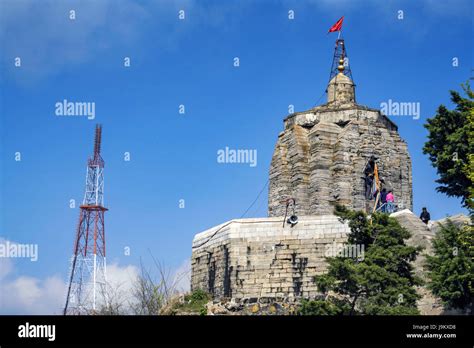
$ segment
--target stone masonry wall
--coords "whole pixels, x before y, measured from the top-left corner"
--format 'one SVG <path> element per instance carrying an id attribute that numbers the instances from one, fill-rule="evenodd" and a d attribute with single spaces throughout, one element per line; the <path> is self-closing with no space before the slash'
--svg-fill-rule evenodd
<path id="1" fill-rule="evenodd" d="M 315 297 L 318 293 L 313 279 L 315 275 L 323 273 L 327 267 L 324 258 L 327 244 L 345 242 L 349 229 L 347 225 L 340 222 L 336 216 L 326 215 L 327 216 L 300 217 L 297 225 L 290 227 L 287 223 L 283 229 L 281 218 L 267 218 L 234 220 L 196 235 L 192 246 L 197 246 L 209 240 L 206 244 L 194 249 L 192 257 L 192 274 L 191 285 L 192 289 L 202 289 L 210 293 L 216 298 L 226 297 L 230 298 L 293 297 Z"/>
<path id="2" fill-rule="evenodd" d="M 285 212 L 285 199 L 296 198 L 296 211 L 298 215 L 331 214 L 335 203 L 343 204 L 350 208 L 369 210 L 374 202 L 365 200 L 364 169 L 371 155 L 375 156 L 380 176 L 384 181 L 383 186 L 394 191 L 396 203 L 402 208 L 412 209 L 412 190 L 411 161 L 406 144 L 399 136 L 396 125 L 383 115 L 379 111 L 355 104 L 334 108 L 330 104 L 317 107 L 309 111 L 290 115 L 285 120 L 285 130 L 280 133 L 271 162 L 269 192 L 269 216 L 283 216 Z"/>
<path id="3" fill-rule="evenodd" d="M 342 224 L 335 215 L 301 216 L 297 225 L 291 227 L 287 224 L 283 227 L 281 218 L 268 218 L 232 220 L 196 235 L 193 241 L 191 290 L 201 289 L 212 294 L 215 301 L 223 301 L 227 299 L 232 306 L 239 304 L 271 303 L 283 305 L 297 302 L 303 298 L 315 298 L 321 295 L 318 291 L 314 282 L 314 276 L 325 272 L 327 268 L 325 257 L 326 252 L 333 243 L 345 243 L 350 229 L 346 224 Z M 390 215 L 413 234 L 407 242 L 408 245 L 422 246 L 424 250 L 413 264 L 416 275 L 426 280 L 426 271 L 423 266 L 426 255 L 431 253 L 431 244 L 435 228 L 428 229 L 424 223 L 408 209 Z M 459 312 L 446 310 L 439 299 L 433 296 L 425 286 L 416 289 L 422 297 L 418 303 L 420 313 L 426 315 L 449 314 L 466 314 Z"/>

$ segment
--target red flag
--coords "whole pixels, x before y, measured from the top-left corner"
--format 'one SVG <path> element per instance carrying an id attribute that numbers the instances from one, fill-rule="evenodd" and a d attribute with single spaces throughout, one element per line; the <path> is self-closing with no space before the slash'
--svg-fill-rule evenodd
<path id="1" fill-rule="evenodd" d="M 343 23 L 344 16 L 343 16 L 329 29 L 328 33 L 337 31 L 341 31 L 342 27 L 342 23 Z"/>

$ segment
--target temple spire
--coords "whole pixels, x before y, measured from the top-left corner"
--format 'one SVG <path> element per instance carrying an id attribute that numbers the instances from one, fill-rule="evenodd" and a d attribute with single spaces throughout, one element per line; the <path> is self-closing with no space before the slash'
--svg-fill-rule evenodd
<path id="1" fill-rule="evenodd" d="M 352 74 L 345 46 L 344 39 L 338 38 L 336 41 L 331 69 L 329 82 L 327 90 L 327 103 L 348 104 L 355 103 L 355 86 L 352 79 Z"/>
<path id="2" fill-rule="evenodd" d="M 330 80 L 339 73 L 342 73 L 348 77 L 353 80 L 352 74 L 349 63 L 349 60 L 346 49 L 344 39 L 338 38 L 335 43 L 334 55 L 331 68 L 329 80 Z"/>

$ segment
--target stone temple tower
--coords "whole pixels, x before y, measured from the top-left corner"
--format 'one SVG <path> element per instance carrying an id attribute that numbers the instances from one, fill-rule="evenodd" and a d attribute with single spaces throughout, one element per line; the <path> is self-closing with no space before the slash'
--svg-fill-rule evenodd
<path id="1" fill-rule="evenodd" d="M 268 301 L 297 301 L 303 298 L 312 298 L 321 295 L 314 281 L 314 276 L 325 272 L 327 252 L 337 243 L 345 243 L 350 230 L 348 225 L 342 222 L 333 214 L 334 204 L 338 203 L 354 209 L 372 210 L 375 201 L 367 199 L 367 163 L 377 164 L 382 186 L 393 191 L 400 212 L 395 213 L 401 221 L 409 221 L 411 228 L 418 223 L 421 237 L 427 228 L 412 212 L 412 191 L 411 162 L 405 142 L 399 136 L 396 125 L 379 111 L 356 103 L 355 85 L 349 68 L 344 64 L 346 60 L 345 50 L 338 46 L 343 40 L 337 39 L 335 60 L 327 89 L 327 102 L 310 110 L 291 114 L 284 121 L 284 130 L 279 134 L 271 164 L 269 182 L 268 217 L 231 220 L 197 234 L 193 238 L 191 265 L 192 269 L 191 290 L 201 289 L 211 294 L 214 300 L 231 299 L 239 304 L 264 303 Z M 284 218 L 291 198 L 296 201 L 295 211 L 299 221 L 294 225 Z"/>
<path id="2" fill-rule="evenodd" d="M 395 124 L 378 110 L 361 105 L 356 102 L 355 86 L 344 63 L 346 57 L 340 56 L 339 64 L 327 87 L 327 103 L 308 110 L 291 114 L 284 119 L 284 131 L 279 134 L 271 162 L 268 207 L 269 216 L 285 216 L 285 201 L 290 198 L 294 198 L 296 202 L 296 214 L 302 215 L 332 214 L 334 204 L 338 203 L 354 209 L 371 211 L 374 204 L 373 200 L 366 199 L 365 169 L 372 156 L 377 164 L 382 185 L 388 190 L 392 190 L 399 209 L 412 209 L 412 184 L 411 161 L 406 144 L 399 135 Z"/>

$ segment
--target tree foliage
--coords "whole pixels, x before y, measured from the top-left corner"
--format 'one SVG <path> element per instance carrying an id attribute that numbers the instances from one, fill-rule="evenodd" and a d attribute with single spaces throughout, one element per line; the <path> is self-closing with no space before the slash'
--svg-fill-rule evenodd
<path id="1" fill-rule="evenodd" d="M 435 116 L 427 120 L 425 127 L 429 132 L 428 139 L 423 148 L 423 153 L 428 154 L 433 166 L 437 169 L 439 177 L 436 181 L 439 185 L 436 190 L 447 195 L 461 198 L 463 205 L 472 209 L 474 208 L 473 196 L 474 192 L 473 184 L 474 178 L 474 94 L 470 87 L 469 82 L 462 86 L 467 97 L 462 97 L 457 91 L 450 91 L 451 96 L 451 100 L 456 106 L 454 110 L 448 110 L 444 105 L 440 105 Z"/>
<path id="2" fill-rule="evenodd" d="M 326 295 L 327 304 L 316 302 L 311 304 L 307 303 L 302 308 L 306 314 L 338 314 L 353 315 L 358 314 L 385 315 L 418 314 L 416 302 L 419 297 L 415 289 L 415 285 L 421 285 L 421 280 L 413 274 L 413 268 L 410 262 L 414 260 L 421 249 L 405 245 L 405 240 L 410 237 L 410 232 L 400 226 L 396 220 L 383 213 L 375 213 L 369 219 L 363 211 L 351 211 L 338 205 L 335 212 L 343 221 L 347 221 L 351 230 L 347 240 L 349 245 L 359 244 L 364 251 L 363 258 L 335 257 L 327 258 L 328 266 L 328 273 L 314 278 L 319 289 Z"/>
<path id="3" fill-rule="evenodd" d="M 141 273 L 135 281 L 133 294 L 134 300 L 131 305 L 133 313 L 137 315 L 159 315 L 168 309 L 169 305 L 178 295 L 177 285 L 184 274 L 180 274 L 174 277 L 171 275 L 171 270 L 164 267 L 160 262 L 156 261 L 152 254 L 153 260 L 158 271 L 158 277 L 154 276 L 141 264 Z"/>
<path id="4" fill-rule="evenodd" d="M 309 300 L 303 300 L 299 309 L 298 312 L 299 315 L 340 315 L 350 311 L 349 305 L 345 302 L 339 302 L 337 306 L 334 302 L 337 300 L 330 301 L 320 300 L 307 301 Z"/>
<path id="5" fill-rule="evenodd" d="M 427 266 L 429 271 L 428 275 L 431 281 L 429 286 L 433 293 L 441 298 L 446 305 L 451 308 L 464 309 L 473 306 L 474 286 L 473 284 L 474 276 L 473 272 L 474 268 L 474 228 L 468 225 L 463 227 L 456 226 L 452 221 L 448 220 L 446 224 L 441 225 L 440 229 L 433 241 L 434 256 L 427 256 Z"/>

